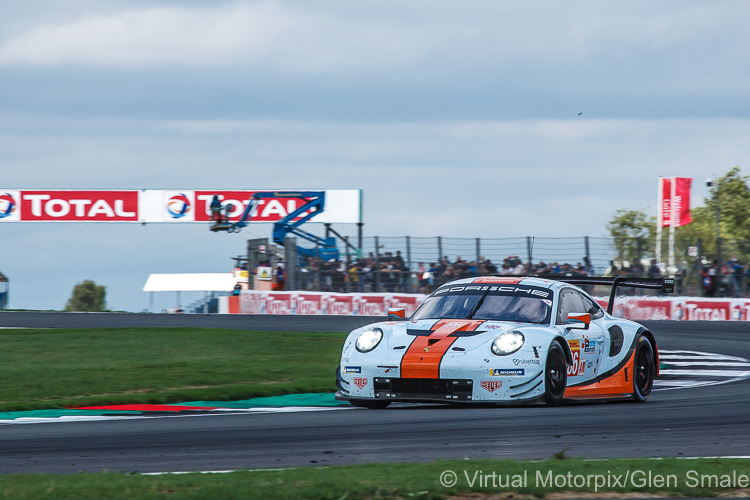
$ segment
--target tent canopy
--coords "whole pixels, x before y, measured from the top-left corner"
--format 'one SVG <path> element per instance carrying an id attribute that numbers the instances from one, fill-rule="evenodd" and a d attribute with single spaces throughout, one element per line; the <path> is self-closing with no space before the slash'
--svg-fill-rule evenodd
<path id="1" fill-rule="evenodd" d="M 177 292 L 204 291 L 217 291 L 228 292 L 233 290 L 236 284 L 236 280 L 231 273 L 185 273 L 181 274 L 150 274 L 143 288 L 143 292 L 166 292 L 173 291 Z"/>

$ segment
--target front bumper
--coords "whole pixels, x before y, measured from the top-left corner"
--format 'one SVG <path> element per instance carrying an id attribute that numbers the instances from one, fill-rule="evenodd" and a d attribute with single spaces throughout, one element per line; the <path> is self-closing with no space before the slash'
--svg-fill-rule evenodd
<path id="1" fill-rule="evenodd" d="M 434 379 L 379 376 L 368 377 L 365 372 L 361 376 L 349 379 L 349 374 L 337 374 L 337 385 L 339 389 L 336 394 L 336 400 L 374 400 L 398 402 L 434 402 L 449 403 L 532 402 L 544 395 L 543 373 L 541 369 L 526 376 L 459 378 L 446 378 Z"/>

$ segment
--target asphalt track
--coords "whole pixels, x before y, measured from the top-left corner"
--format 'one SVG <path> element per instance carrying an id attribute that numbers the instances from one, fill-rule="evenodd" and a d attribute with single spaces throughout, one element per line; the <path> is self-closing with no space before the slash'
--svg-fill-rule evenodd
<path id="1" fill-rule="evenodd" d="M 564 450 L 566 455 L 583 457 L 750 456 L 750 380 L 720 385 L 654 392 L 646 404 L 622 403 L 575 404 L 559 407 L 456 407 L 433 405 L 405 405 L 384 410 L 343 409 L 326 411 L 260 414 L 195 415 L 164 418 L 155 417 L 126 420 L 15 425 L 0 426 L 0 473 L 101 471 L 148 472 L 232 470 L 331 465 L 391 461 L 431 461 L 436 459 L 479 458 L 544 459 Z M 143 315 L 145 319 L 125 324 L 119 320 L 123 315 L 81 320 L 51 319 L 28 318 L 23 325 L 18 313 L 1 312 L 0 326 L 86 326 L 90 327 L 113 326 L 205 326 L 268 330 L 344 330 L 370 320 L 363 318 L 301 318 L 257 317 L 179 316 Z M 705 351 L 750 358 L 750 323 L 646 322 L 656 335 L 661 349 Z"/>

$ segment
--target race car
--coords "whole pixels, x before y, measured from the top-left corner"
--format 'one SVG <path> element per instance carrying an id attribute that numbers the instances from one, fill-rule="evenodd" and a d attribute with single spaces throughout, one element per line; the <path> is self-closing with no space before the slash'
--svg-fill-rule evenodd
<path id="1" fill-rule="evenodd" d="M 592 278 L 555 280 L 538 277 L 514 277 L 488 276 L 456 280 L 437 288 L 407 320 L 404 309 L 389 309 L 389 321 L 369 325 L 352 331 L 345 340 L 340 365 L 336 370 L 337 386 L 336 398 L 365 408 L 385 408 L 392 402 L 507 403 L 519 404 L 542 401 L 551 407 L 567 400 L 629 398 L 637 402 L 646 401 L 659 374 L 658 347 L 653 333 L 639 323 L 611 316 L 617 287 L 658 288 L 665 294 L 674 291 L 674 279 Z M 574 284 L 612 286 L 607 311 L 587 293 Z"/>

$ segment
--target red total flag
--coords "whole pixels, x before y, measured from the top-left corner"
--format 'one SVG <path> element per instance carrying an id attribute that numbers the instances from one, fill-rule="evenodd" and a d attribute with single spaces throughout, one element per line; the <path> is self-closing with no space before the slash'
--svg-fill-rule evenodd
<path id="1" fill-rule="evenodd" d="M 672 214 L 674 214 L 674 227 L 678 227 L 686 225 L 692 222 L 690 211 L 690 193 L 692 178 L 674 178 L 660 178 L 661 186 L 661 227 L 668 227 L 672 225 Z"/>

